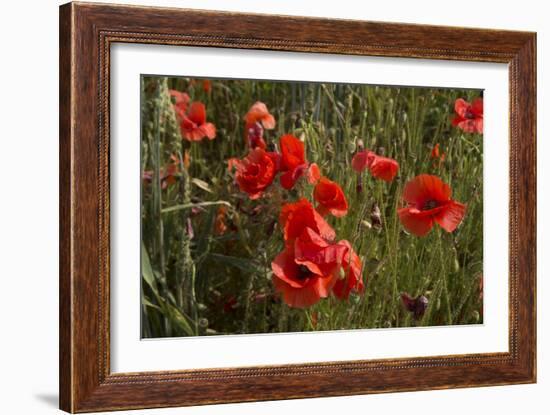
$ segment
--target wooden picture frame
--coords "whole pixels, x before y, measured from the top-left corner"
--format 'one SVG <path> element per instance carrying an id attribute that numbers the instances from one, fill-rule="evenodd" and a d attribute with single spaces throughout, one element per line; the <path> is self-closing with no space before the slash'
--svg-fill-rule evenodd
<path id="1" fill-rule="evenodd" d="M 60 408 L 69 412 L 83 412 L 328 396 L 527 383 L 536 381 L 536 33 L 279 16 L 98 4 L 70 3 L 60 7 Z M 109 92 L 110 46 L 117 42 L 131 43 L 293 51 L 321 53 L 505 63 L 509 65 L 510 142 L 509 303 L 509 352 L 413 358 L 296 364 L 277 366 L 136 373 L 110 373 L 109 299 L 110 230 L 109 223 Z"/>

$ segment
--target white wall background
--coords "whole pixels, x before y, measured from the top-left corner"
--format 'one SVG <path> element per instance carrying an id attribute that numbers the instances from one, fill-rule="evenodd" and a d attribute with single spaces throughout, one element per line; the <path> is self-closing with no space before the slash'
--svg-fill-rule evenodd
<path id="1" fill-rule="evenodd" d="M 57 412 L 57 388 L 58 222 L 58 15 L 58 0 L 28 0 L 3 3 L 0 20 L 2 60 L 0 83 L 0 190 L 0 391 L 0 412 L 12 414 L 45 414 Z M 510 1 L 506 0 L 469 3 L 434 0 L 390 0 L 378 2 L 360 2 L 356 0 L 270 0 L 258 1 L 190 0 L 186 1 L 132 0 L 134 4 L 159 5 L 238 11 L 479 27 L 538 31 L 538 182 L 539 194 L 538 239 L 539 357 L 538 362 L 539 384 L 529 385 L 286 401 L 130 412 L 134 414 L 257 414 L 350 412 L 355 413 L 392 413 L 416 412 L 430 414 L 498 413 L 502 415 L 519 413 L 548 414 L 550 382 L 550 345 L 548 323 L 550 282 L 546 279 L 550 270 L 550 260 L 546 254 L 550 248 L 550 220 L 544 213 L 550 211 L 550 198 L 543 199 L 550 175 L 550 162 L 543 163 L 543 157 L 550 157 L 550 142 L 543 139 L 548 137 L 550 121 L 543 115 L 549 113 L 550 85 L 544 82 L 544 70 L 550 65 L 548 13 L 545 2 L 537 0 Z"/>

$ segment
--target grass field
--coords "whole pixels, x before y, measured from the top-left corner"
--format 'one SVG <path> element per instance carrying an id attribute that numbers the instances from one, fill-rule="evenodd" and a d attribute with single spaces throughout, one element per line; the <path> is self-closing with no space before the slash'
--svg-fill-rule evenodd
<path id="1" fill-rule="evenodd" d="M 482 91 L 468 90 L 234 80 L 191 80 L 187 78 L 141 77 L 142 252 L 142 336 L 146 338 L 209 335 L 468 324 L 482 323 L 483 195 L 483 135 L 452 124 L 457 98 L 472 102 Z M 250 152 L 244 118 L 253 103 L 264 102 L 275 120 L 274 128 L 262 131 L 268 151 L 280 152 L 280 137 L 290 133 L 304 143 L 307 162 L 317 164 L 322 174 L 340 186 L 349 206 L 346 215 L 324 217 L 341 240 L 347 240 L 359 257 L 364 291 L 355 291 L 342 300 L 331 294 L 304 308 L 289 306 L 275 286 L 272 263 L 285 246 L 279 218 L 282 205 L 304 197 L 314 203 L 313 186 L 302 176 L 290 191 L 280 185 L 281 172 L 258 198 L 253 199 L 236 184 L 232 159 L 243 159 Z M 467 206 L 459 226 L 451 233 L 436 224 L 424 237 L 405 230 L 398 211 L 404 207 L 403 194 L 406 184 L 421 173 L 437 176 L 452 189 L 452 198 Z M 180 124 L 188 112 L 178 113 L 177 101 L 184 98 L 169 91 L 185 92 L 190 101 L 204 103 L 207 123 L 215 125 L 215 137 L 192 141 L 183 135 Z M 368 169 L 360 174 L 351 167 L 354 155 L 365 150 L 395 160 L 400 166 L 396 177 L 388 181 L 375 178 Z"/>

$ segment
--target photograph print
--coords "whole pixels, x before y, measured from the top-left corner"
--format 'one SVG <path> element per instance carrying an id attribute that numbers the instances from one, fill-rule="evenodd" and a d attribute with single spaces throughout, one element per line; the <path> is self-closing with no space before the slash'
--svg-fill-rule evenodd
<path id="1" fill-rule="evenodd" d="M 205 79 L 180 76 L 141 75 L 141 338 L 155 338 L 276 333 L 483 324 L 483 90 L 237 79 Z"/>

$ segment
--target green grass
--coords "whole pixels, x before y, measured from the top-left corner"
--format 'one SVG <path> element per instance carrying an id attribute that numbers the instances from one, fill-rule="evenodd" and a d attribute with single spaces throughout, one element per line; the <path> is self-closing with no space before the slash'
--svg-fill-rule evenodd
<path id="1" fill-rule="evenodd" d="M 213 80 L 211 93 L 203 92 L 200 82 L 191 84 L 187 78 L 142 77 L 142 170 L 153 170 L 153 181 L 142 185 L 142 337 L 154 337 L 399 327 L 482 323 L 482 302 L 481 298 L 483 213 L 482 198 L 482 135 L 464 133 L 451 125 L 454 101 L 461 96 L 471 101 L 480 91 L 468 90 L 229 80 Z M 348 239 L 363 260 L 366 289 L 362 296 L 353 294 L 347 302 L 330 297 L 305 310 L 288 308 L 275 294 L 271 280 L 271 261 L 282 250 L 283 242 L 277 219 L 283 198 L 295 201 L 299 191 L 312 192 L 309 187 L 282 193 L 275 184 L 267 196 L 252 202 L 234 183 L 234 178 L 227 168 L 227 160 L 232 157 L 243 158 L 248 151 L 244 136 L 244 116 L 252 104 L 258 100 L 264 102 L 277 120 L 276 128 L 265 132 L 266 142 L 276 145 L 283 134 L 291 133 L 305 140 L 307 159 L 319 164 L 324 175 L 340 184 L 351 207 L 345 218 L 328 218 L 340 239 Z M 454 199 L 467 204 L 466 216 L 457 230 L 449 235 L 436 226 L 426 237 L 420 238 L 405 232 L 395 211 L 402 206 L 401 194 L 405 182 L 422 173 L 436 174 L 452 187 Z M 216 139 L 192 143 L 182 140 L 167 89 L 187 90 L 191 98 L 205 103 L 209 121 L 217 125 Z M 358 138 L 368 148 L 396 159 L 400 165 L 398 177 L 390 183 L 374 179 L 369 173 L 358 175 L 350 167 L 351 159 L 357 148 Z M 171 153 L 182 156 L 186 151 L 190 156 L 189 169 L 182 167 L 174 185 L 162 190 L 159 172 L 170 160 Z M 400 292 L 427 296 L 429 304 L 424 317 L 418 321 L 401 305 Z M 215 234 L 216 213 L 220 205 L 227 206 L 226 233 Z M 446 156 L 444 163 L 434 163 L 430 152 L 437 142 Z M 371 211 L 375 203 L 381 210 L 382 227 L 372 226 Z"/>

